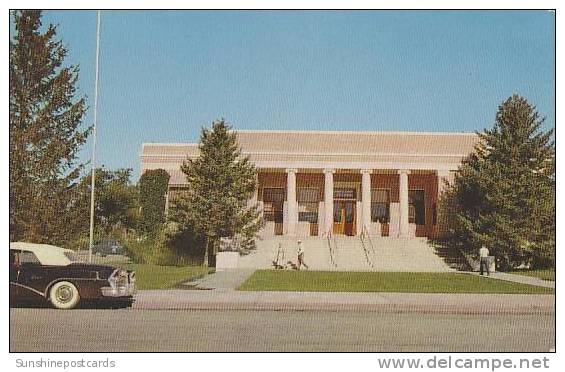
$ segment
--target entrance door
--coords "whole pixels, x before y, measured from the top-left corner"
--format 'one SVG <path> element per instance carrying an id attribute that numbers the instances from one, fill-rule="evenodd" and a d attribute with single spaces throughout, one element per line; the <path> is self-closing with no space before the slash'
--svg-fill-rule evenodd
<path id="1" fill-rule="evenodd" d="M 333 230 L 334 234 L 353 236 L 356 234 L 356 205 L 355 201 L 334 201 L 334 221 Z"/>

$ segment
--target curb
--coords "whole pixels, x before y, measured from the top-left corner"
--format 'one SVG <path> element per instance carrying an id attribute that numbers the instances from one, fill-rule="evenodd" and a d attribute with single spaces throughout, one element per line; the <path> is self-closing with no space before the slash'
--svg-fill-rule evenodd
<path id="1" fill-rule="evenodd" d="M 150 305 L 138 303 L 134 304 L 133 308 L 140 310 L 227 310 L 232 311 L 236 310 L 259 311 L 333 311 L 337 312 L 344 311 L 359 311 L 366 312 L 406 314 L 408 313 L 434 314 L 479 315 L 555 315 L 554 309 L 541 307 L 537 308 L 496 308 L 490 309 L 454 307 L 438 307 L 421 305 L 417 306 L 389 305 L 345 304 L 288 304 L 266 303 L 244 304 L 246 303 L 226 303 L 200 302 L 198 303 L 180 304 L 175 306 L 159 305 Z"/>
<path id="2" fill-rule="evenodd" d="M 245 292 L 212 290 L 208 291 L 154 291 L 141 293 L 132 308 L 142 310 L 234 310 L 267 311 L 355 311 L 383 313 L 459 314 L 464 315 L 555 315 L 555 295 L 471 295 L 467 294 L 453 295 L 431 294 L 426 295 L 405 293 L 401 294 L 389 293 L 360 294 L 356 293 L 322 293 L 306 292 L 302 293 L 264 292 Z"/>

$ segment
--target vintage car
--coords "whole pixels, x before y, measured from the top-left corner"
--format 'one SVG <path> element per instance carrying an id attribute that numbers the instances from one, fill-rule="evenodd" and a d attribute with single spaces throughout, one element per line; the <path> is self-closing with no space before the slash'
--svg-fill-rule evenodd
<path id="1" fill-rule="evenodd" d="M 126 250 L 118 241 L 114 240 L 104 240 L 97 244 L 92 247 L 92 253 L 98 256 L 105 257 L 108 255 L 126 255 Z"/>
<path id="2" fill-rule="evenodd" d="M 57 309 L 73 309 L 83 300 L 108 300 L 112 303 L 133 304 L 133 297 L 136 291 L 135 282 L 135 273 L 106 265 L 92 264 L 77 261 L 74 255 L 74 251 L 50 245 L 21 242 L 11 242 L 10 247 L 10 303 L 15 303 L 27 300 L 38 300 L 47 301 Z"/>

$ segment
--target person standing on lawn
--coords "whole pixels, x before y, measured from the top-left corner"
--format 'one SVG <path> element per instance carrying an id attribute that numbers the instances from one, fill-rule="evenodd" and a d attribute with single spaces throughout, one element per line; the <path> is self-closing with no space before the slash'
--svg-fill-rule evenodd
<path id="1" fill-rule="evenodd" d="M 297 245 L 298 243 L 298 260 L 297 267 L 299 271 L 302 265 L 308 269 L 309 269 L 308 265 L 304 262 L 304 251 L 301 240 L 298 240 Z"/>
<path id="2" fill-rule="evenodd" d="M 489 255 L 489 251 L 484 244 L 479 250 L 480 264 L 480 275 L 483 275 L 484 271 L 484 268 L 486 268 L 487 275 L 490 275 L 489 261 L 488 257 Z"/>

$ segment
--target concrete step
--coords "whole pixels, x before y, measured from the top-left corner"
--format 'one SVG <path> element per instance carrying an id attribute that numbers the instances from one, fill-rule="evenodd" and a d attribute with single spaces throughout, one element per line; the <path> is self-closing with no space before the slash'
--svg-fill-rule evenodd
<path id="1" fill-rule="evenodd" d="M 434 248 L 428 244 L 426 239 L 422 238 L 405 239 L 383 238 L 371 238 L 372 244 L 366 243 L 367 255 L 359 237 L 337 237 L 331 241 L 336 246 L 334 258 L 337 268 L 332 262 L 327 238 L 309 237 L 301 238 L 305 253 L 305 262 L 309 265 L 311 270 L 370 271 L 449 271 L 453 270 L 435 253 Z M 297 262 L 297 249 L 296 238 L 282 236 L 258 241 L 256 250 L 248 255 L 240 257 L 239 266 L 243 268 L 273 268 L 272 262 L 276 259 L 280 244 L 284 253 L 284 264 L 288 261 Z"/>

